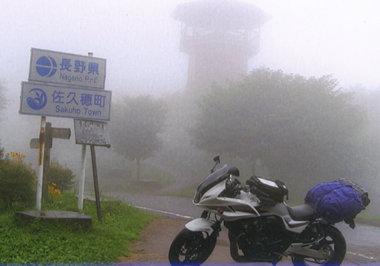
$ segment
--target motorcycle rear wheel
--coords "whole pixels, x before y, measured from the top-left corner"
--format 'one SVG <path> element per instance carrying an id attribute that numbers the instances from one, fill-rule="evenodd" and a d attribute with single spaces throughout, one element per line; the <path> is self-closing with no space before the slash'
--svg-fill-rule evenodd
<path id="1" fill-rule="evenodd" d="M 346 242 L 344 237 L 340 231 L 336 227 L 331 226 L 325 230 L 325 236 L 319 243 L 315 248 L 321 251 L 321 249 L 330 256 L 327 259 L 323 260 L 303 257 L 299 256 L 293 256 L 292 259 L 293 265 L 297 266 L 312 265 L 314 264 L 319 265 L 339 265 L 343 262 L 346 252 Z"/>
<path id="2" fill-rule="evenodd" d="M 204 233 L 200 232 L 193 232 L 185 228 L 175 237 L 170 247 L 168 255 L 169 261 L 172 266 L 179 265 L 199 265 L 206 261 L 213 251 L 215 247 L 217 238 L 216 235 L 209 236 Z"/>

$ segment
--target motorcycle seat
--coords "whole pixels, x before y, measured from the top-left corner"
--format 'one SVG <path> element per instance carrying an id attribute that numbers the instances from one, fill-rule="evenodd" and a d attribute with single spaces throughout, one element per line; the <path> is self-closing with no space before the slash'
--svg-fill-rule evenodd
<path id="1" fill-rule="evenodd" d="M 295 221 L 301 221 L 310 220 L 314 218 L 315 218 L 315 212 L 314 208 L 310 205 L 309 204 L 305 204 L 303 205 L 292 207 L 288 206 L 288 210 L 291 218 Z"/>

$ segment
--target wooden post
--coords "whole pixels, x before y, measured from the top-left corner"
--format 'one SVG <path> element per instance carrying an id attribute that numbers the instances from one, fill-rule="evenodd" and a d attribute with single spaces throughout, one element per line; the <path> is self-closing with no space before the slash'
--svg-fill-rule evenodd
<path id="1" fill-rule="evenodd" d="M 98 218 L 99 222 L 102 222 L 101 208 L 100 201 L 100 196 L 98 182 L 97 168 L 96 161 L 95 149 L 95 145 L 92 144 L 90 145 L 91 151 L 92 165 L 94 181 L 95 194 L 97 209 Z"/>
<path id="2" fill-rule="evenodd" d="M 51 127 L 51 123 L 46 123 L 46 117 L 42 115 L 41 120 L 40 135 L 38 139 L 31 139 L 30 144 L 30 149 L 39 149 L 38 172 L 37 183 L 37 187 L 36 206 L 37 210 L 41 210 L 41 199 L 47 199 L 48 191 L 48 185 L 47 174 L 49 170 L 50 164 L 50 150 L 52 147 L 53 138 L 69 139 L 71 135 L 71 130 L 68 128 L 55 128 Z"/>
<path id="3" fill-rule="evenodd" d="M 85 176 L 86 157 L 86 149 L 87 145 L 83 144 L 82 145 L 82 149 L 81 168 L 81 176 L 79 182 L 78 202 L 78 209 L 83 212 L 83 204 L 84 194 Z"/>
<path id="4" fill-rule="evenodd" d="M 43 168 L 42 192 L 42 199 L 46 201 L 48 198 L 48 174 L 50 166 L 50 150 L 52 147 L 52 132 L 51 123 L 47 121 L 45 131 L 45 140 Z"/>

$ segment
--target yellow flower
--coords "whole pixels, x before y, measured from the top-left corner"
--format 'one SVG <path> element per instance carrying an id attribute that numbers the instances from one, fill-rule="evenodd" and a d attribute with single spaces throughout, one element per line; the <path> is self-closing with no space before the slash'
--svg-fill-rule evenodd
<path id="1" fill-rule="evenodd" d="M 61 193 L 60 189 L 56 189 L 52 186 L 48 185 L 48 193 L 52 195 L 52 196 L 56 198 L 60 198 L 61 197 Z M 55 186 L 57 184 L 53 183 L 51 184 Z"/>
<path id="2" fill-rule="evenodd" d="M 12 158 L 12 160 L 16 160 L 17 158 L 21 159 L 25 159 L 26 157 L 25 155 L 18 153 L 14 152 L 10 152 L 9 154 Z"/>

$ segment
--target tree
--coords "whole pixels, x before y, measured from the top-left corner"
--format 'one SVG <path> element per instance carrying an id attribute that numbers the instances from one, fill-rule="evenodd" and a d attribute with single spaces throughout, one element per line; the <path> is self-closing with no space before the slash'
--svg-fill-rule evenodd
<path id="1" fill-rule="evenodd" d="M 17 210 L 31 206 L 31 204 L 35 202 L 35 173 L 30 164 L 26 164 L 23 160 L 26 156 L 15 152 L 9 153 L 4 159 L 4 150 L 0 146 L 0 213 L 9 209 Z"/>
<path id="2" fill-rule="evenodd" d="M 54 159 L 50 162 L 50 166 L 48 172 L 47 178 L 50 186 L 55 187 L 53 188 L 58 189 L 61 191 L 68 190 L 72 188 L 74 184 L 74 180 L 75 176 L 72 171 L 72 170 L 65 166 L 60 165 L 58 161 Z"/>
<path id="3" fill-rule="evenodd" d="M 226 153 L 250 161 L 254 167 L 257 158 L 266 165 L 272 177 L 286 180 L 304 178 L 328 181 L 336 177 L 349 176 L 357 176 L 363 169 L 362 165 L 363 159 L 356 156 L 364 151 L 357 144 L 358 134 L 365 124 L 365 114 L 363 110 L 350 103 L 352 94 L 339 90 L 337 81 L 328 76 L 307 78 L 297 75 L 261 68 L 252 72 L 240 82 L 228 84 L 225 88 L 219 87 L 214 88 L 211 93 L 203 97 L 199 104 L 199 112 L 195 125 L 191 131 L 194 146 L 212 153 Z"/>
<path id="4" fill-rule="evenodd" d="M 122 102 L 115 104 L 113 108 L 112 121 L 110 124 L 110 133 L 112 146 L 115 151 L 129 160 L 136 161 L 137 169 L 137 179 L 140 180 L 140 162 L 153 156 L 154 152 L 160 150 L 162 143 L 161 139 L 159 137 L 159 133 L 163 132 L 165 128 L 165 122 L 167 113 L 167 109 L 163 100 L 155 99 L 149 95 L 145 95 L 134 98 L 128 97 L 124 97 Z"/>
<path id="5" fill-rule="evenodd" d="M 2 161 L 4 156 L 4 148 L 1 147 L 1 140 L 0 143 L 0 165 Z"/>
<path id="6" fill-rule="evenodd" d="M 1 80 L 0 81 L 0 114 L 2 110 L 5 109 L 7 102 L 6 98 L 4 94 L 4 93 L 6 89 L 3 84 Z M 1 121 L 1 117 L 0 119 Z"/>

